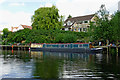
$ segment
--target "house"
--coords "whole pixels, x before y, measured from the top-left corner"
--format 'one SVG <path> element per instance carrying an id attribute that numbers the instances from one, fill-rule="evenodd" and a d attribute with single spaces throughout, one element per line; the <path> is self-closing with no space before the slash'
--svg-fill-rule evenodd
<path id="1" fill-rule="evenodd" d="M 32 29 L 32 26 L 24 25 L 20 25 L 17 27 L 11 27 L 11 31 L 14 32 L 19 31 L 17 30 L 21 30 L 27 28 Z"/>
<path id="2" fill-rule="evenodd" d="M 95 22 L 96 20 L 95 14 L 91 14 L 91 15 L 80 16 L 71 18 L 69 18 L 64 22 L 65 24 L 63 25 L 66 27 L 61 30 L 69 31 L 82 32 L 87 32 L 88 29 L 90 25 L 90 22 Z"/>

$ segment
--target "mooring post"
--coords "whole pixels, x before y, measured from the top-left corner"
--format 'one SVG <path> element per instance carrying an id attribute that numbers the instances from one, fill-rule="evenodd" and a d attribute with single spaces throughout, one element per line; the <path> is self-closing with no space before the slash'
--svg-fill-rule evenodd
<path id="1" fill-rule="evenodd" d="M 109 60 L 109 54 L 107 52 L 107 64 Z"/>
<path id="2" fill-rule="evenodd" d="M 117 55 L 118 57 L 118 46 L 116 47 Z"/>
<path id="3" fill-rule="evenodd" d="M 107 55 L 108 53 L 109 47 L 107 45 Z"/>
<path id="4" fill-rule="evenodd" d="M 110 53 L 108 52 L 109 50 L 109 45 L 108 47 L 109 43 L 109 40 L 107 40 L 107 53 Z"/>
<path id="5" fill-rule="evenodd" d="M 25 47 L 24 45 L 24 49 L 25 51 Z"/>
<path id="6" fill-rule="evenodd" d="M 19 46 L 18 45 L 18 50 L 20 50 Z"/>
<path id="7" fill-rule="evenodd" d="M 12 46 L 12 51 L 13 49 L 13 44 Z"/>
<path id="8" fill-rule="evenodd" d="M 118 39 L 117 42 L 116 47 L 117 57 L 118 55 Z"/>

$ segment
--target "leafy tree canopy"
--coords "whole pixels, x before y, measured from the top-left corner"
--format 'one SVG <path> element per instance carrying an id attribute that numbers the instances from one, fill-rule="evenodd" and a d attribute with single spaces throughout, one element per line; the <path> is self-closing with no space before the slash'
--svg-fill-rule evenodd
<path id="1" fill-rule="evenodd" d="M 110 36 L 112 33 L 110 23 L 109 17 L 109 13 L 106 9 L 105 5 L 101 5 L 100 9 L 96 14 L 98 17 L 97 22 L 96 20 L 95 26 L 92 22 L 90 25 L 90 27 L 95 28 L 93 29 L 95 30 L 91 29 L 92 31 L 92 35 L 91 35 L 94 40 L 110 40 L 111 38 L 111 36 Z"/>
<path id="2" fill-rule="evenodd" d="M 60 29 L 61 28 L 63 23 L 62 24 L 62 19 L 63 17 L 59 15 L 58 10 L 55 6 L 51 6 L 53 7 L 43 7 L 36 10 L 34 15 L 32 17 L 32 23 L 33 29 L 47 29 L 45 30 L 51 29 L 55 29 L 53 30 L 57 29 Z"/>
<path id="3" fill-rule="evenodd" d="M 108 43 L 109 42 L 114 42 L 115 43 L 116 41 L 116 44 L 119 39 L 120 41 L 120 32 L 119 34 L 120 26 L 120 12 L 116 12 L 114 15 L 110 15 L 108 11 L 106 10 L 105 5 L 101 5 L 100 9 L 96 14 L 98 15 L 98 19 L 95 24 L 94 26 L 94 23 L 90 23 L 90 28 L 92 29 L 89 30 L 90 36 L 91 36 L 93 40 L 99 40 L 97 41 L 102 40 L 103 40 L 103 41 Z"/>
<path id="4" fill-rule="evenodd" d="M 7 38 L 9 32 L 8 28 L 4 28 L 3 31 L 2 39 Z"/>
<path id="5" fill-rule="evenodd" d="M 26 28 L 25 29 L 17 31 L 18 32 L 13 32 L 9 33 L 8 38 L 7 36 L 8 42 L 18 42 L 16 43 L 23 41 L 27 39 L 28 35 L 30 35 L 31 31 L 30 29 Z"/>
<path id="6" fill-rule="evenodd" d="M 116 12 L 112 17 L 111 21 L 110 22 L 112 29 L 113 33 L 112 36 L 113 34 L 112 38 L 115 42 L 115 40 L 120 40 L 120 31 L 119 33 L 120 27 L 120 12 Z"/>

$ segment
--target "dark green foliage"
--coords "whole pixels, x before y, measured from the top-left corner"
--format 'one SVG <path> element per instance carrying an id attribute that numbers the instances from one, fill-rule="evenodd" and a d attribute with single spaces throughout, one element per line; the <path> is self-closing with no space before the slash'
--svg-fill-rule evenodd
<path id="1" fill-rule="evenodd" d="M 29 42 L 36 43 L 60 43 L 58 42 L 63 43 L 69 43 L 76 42 L 77 38 L 76 35 L 72 34 L 74 33 L 68 34 L 70 33 L 65 33 L 63 30 L 63 32 L 59 30 L 46 30 L 40 29 L 42 30 L 32 30 L 31 34 L 29 35 L 26 41 L 28 44 Z"/>
<path id="2" fill-rule="evenodd" d="M 25 28 L 25 29 L 17 31 L 18 32 L 11 33 L 13 32 L 9 33 L 7 40 L 8 38 L 8 42 L 17 42 L 18 43 L 22 41 L 26 40 L 26 39 L 31 32 L 31 30 L 27 28 Z"/>
<path id="3" fill-rule="evenodd" d="M 112 17 L 108 15 L 110 14 L 109 13 L 106 9 L 104 5 L 101 5 L 100 9 L 97 13 L 98 17 L 99 16 L 97 21 L 96 22 L 95 26 L 94 23 L 90 23 L 90 27 L 91 29 L 89 31 L 91 37 L 93 41 L 96 40 L 101 41 L 102 40 L 106 42 L 106 41 L 113 42 L 116 40 L 120 40 L 120 32 L 119 34 L 120 26 L 119 28 L 120 22 L 119 23 L 120 19 L 119 21 L 120 13 L 120 12 L 118 12 L 114 15 Z M 109 18 L 111 17 L 111 19 Z"/>
<path id="4" fill-rule="evenodd" d="M 111 24 L 111 29 L 113 34 L 112 35 L 112 40 L 117 41 L 115 40 L 120 40 L 120 31 L 119 33 L 120 27 L 120 12 L 116 12 L 118 13 L 115 13 L 115 16 L 114 14 L 110 22 Z"/>
<path id="5" fill-rule="evenodd" d="M 101 21 L 101 24 L 96 27 L 94 31 L 94 37 L 92 37 L 96 40 L 100 40 L 101 39 L 106 40 L 110 40 L 111 39 L 112 31 L 110 24 L 110 23 L 107 19 L 107 21 L 102 20 L 104 21 Z"/>
<path id="6" fill-rule="evenodd" d="M 9 34 L 7 38 L 9 43 L 13 43 L 14 42 L 19 43 L 23 41 L 27 42 L 25 43 L 31 43 L 29 42 L 36 43 L 73 43 L 77 42 L 78 38 L 80 40 L 84 40 L 85 37 L 89 35 L 88 34 L 83 32 L 74 32 L 68 31 L 54 30 L 43 30 L 45 29 L 35 30 L 26 29 L 22 30 L 12 33 L 13 32 L 9 33 Z"/>
<path id="7" fill-rule="evenodd" d="M 73 43 L 77 41 L 77 38 L 75 34 L 62 33 L 59 33 L 56 37 L 56 38 L 55 42 L 58 43 Z"/>
<path id="8" fill-rule="evenodd" d="M 31 42 L 34 43 L 45 43 L 47 39 L 48 38 L 44 35 L 47 35 L 43 33 L 45 33 L 45 30 L 44 32 L 41 30 L 32 30 L 30 34 L 28 36 L 26 40 L 27 43 Z"/>
<path id="9" fill-rule="evenodd" d="M 12 43 L 10 42 L 15 42 L 14 36 L 15 38 L 15 33 L 10 32 L 7 38 L 8 40 L 8 42 Z"/>
<path id="10" fill-rule="evenodd" d="M 10 33 L 8 29 L 9 28 L 4 28 L 3 31 L 2 40 L 3 40 L 2 44 L 8 44 L 7 39 L 9 33 Z"/>
<path id="11" fill-rule="evenodd" d="M 117 51 L 116 52 L 116 48 L 108 48 L 111 50 L 109 52 L 114 55 L 116 55 Z"/>
<path id="12" fill-rule="evenodd" d="M 7 37 L 9 33 L 9 32 L 8 28 L 4 28 L 3 31 L 2 39 L 7 38 Z"/>
<path id="13" fill-rule="evenodd" d="M 110 25 L 109 16 L 108 12 L 105 7 L 105 5 L 101 5 L 100 9 L 97 13 L 97 14 L 99 17 L 99 18 L 96 22 L 96 27 L 94 27 L 94 33 L 93 31 L 94 35 L 93 33 L 93 39 L 96 40 L 102 40 L 100 39 L 106 40 L 110 40 L 111 36 L 110 38 L 111 33 L 110 29 L 111 31 L 110 27 L 111 29 Z"/>
<path id="14" fill-rule="evenodd" d="M 114 43 L 118 44 L 118 42 L 120 39 L 120 31 L 119 33 L 120 27 L 120 12 L 116 12 L 114 15 L 110 16 L 108 11 L 106 10 L 105 5 L 101 5 L 100 9 L 97 13 L 98 19 L 94 25 L 94 23 L 90 23 L 90 25 L 89 32 L 87 33 L 91 34 L 88 36 L 92 36 L 89 38 L 93 40 L 93 41 L 97 40 L 98 41 L 103 41 L 104 43 L 108 43 L 108 45 L 110 41 L 110 43 Z"/>

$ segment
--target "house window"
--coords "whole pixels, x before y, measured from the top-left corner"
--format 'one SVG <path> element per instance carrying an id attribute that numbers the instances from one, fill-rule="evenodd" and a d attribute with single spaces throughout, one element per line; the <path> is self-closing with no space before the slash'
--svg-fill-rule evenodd
<path id="1" fill-rule="evenodd" d="M 70 20 L 69 22 L 68 20 L 67 25 L 71 25 L 72 24 Z"/>
<path id="2" fill-rule="evenodd" d="M 81 32 L 82 29 L 80 28 L 78 28 L 78 32 Z"/>
<path id="3" fill-rule="evenodd" d="M 78 32 L 80 32 L 80 28 L 78 28 Z"/>
<path id="4" fill-rule="evenodd" d="M 70 29 L 66 28 L 65 27 L 65 31 L 68 31 Z"/>
<path id="5" fill-rule="evenodd" d="M 73 30 L 76 31 L 76 29 Z"/>
<path id="6" fill-rule="evenodd" d="M 70 30 L 71 30 L 71 28 L 67 28 Z"/>
<path id="7" fill-rule="evenodd" d="M 65 28 L 62 28 L 62 30 L 65 30 Z"/>
<path id="8" fill-rule="evenodd" d="M 86 26 L 89 28 L 91 26 Z"/>
<path id="9" fill-rule="evenodd" d="M 85 28 L 83 28 L 83 32 L 86 32 L 88 30 Z"/>
<path id="10" fill-rule="evenodd" d="M 80 28 L 80 33 L 82 30 L 82 28 Z"/>

